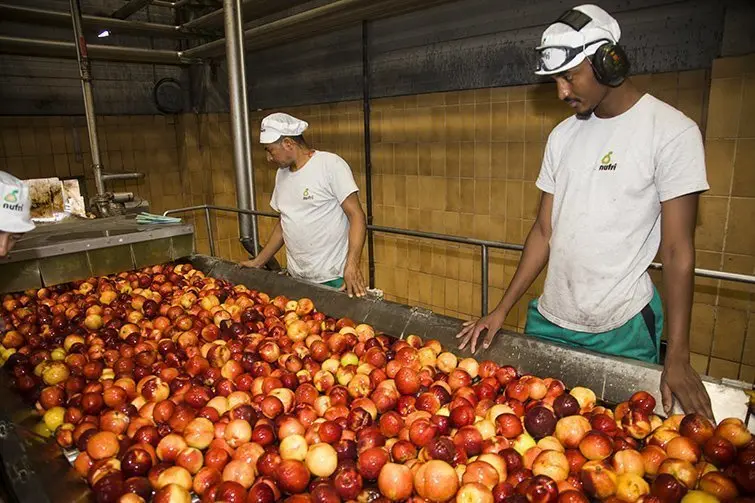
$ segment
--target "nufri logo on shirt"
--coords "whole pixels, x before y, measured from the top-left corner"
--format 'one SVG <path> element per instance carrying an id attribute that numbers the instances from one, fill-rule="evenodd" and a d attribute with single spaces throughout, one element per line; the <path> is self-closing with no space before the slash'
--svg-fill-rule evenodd
<path id="1" fill-rule="evenodd" d="M 602 157 L 600 163 L 599 167 L 599 171 L 615 171 L 617 167 L 617 162 L 611 163 L 611 157 L 614 152 L 610 151 Z"/>
<path id="2" fill-rule="evenodd" d="M 314 196 L 310 194 L 310 193 L 308 188 L 305 188 L 302 199 L 305 200 L 310 200 L 314 199 Z"/>

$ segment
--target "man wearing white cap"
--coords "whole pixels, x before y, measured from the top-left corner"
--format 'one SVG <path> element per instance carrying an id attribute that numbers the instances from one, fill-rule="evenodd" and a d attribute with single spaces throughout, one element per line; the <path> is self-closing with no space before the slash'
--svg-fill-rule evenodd
<path id="1" fill-rule="evenodd" d="M 309 123 L 284 113 L 274 113 L 264 118 L 261 123 L 260 142 L 265 145 L 267 160 L 278 166 L 274 191 L 271 200 L 271 206 L 281 217 L 264 248 L 257 257 L 241 264 L 250 267 L 263 267 L 285 243 L 287 256 L 287 267 L 292 276 L 345 290 L 349 296 L 364 296 L 365 286 L 359 265 L 366 234 L 366 219 L 358 199 L 358 188 L 348 165 L 339 155 L 311 149 L 302 136 Z"/>
<path id="2" fill-rule="evenodd" d="M 0 258 L 6 257 L 22 234 L 33 230 L 35 226 L 30 217 L 30 210 L 31 206 L 28 187 L 15 177 L 5 172 L 0 171 Z"/>
<path id="3" fill-rule="evenodd" d="M 555 80 L 559 97 L 574 109 L 575 115 L 561 122 L 549 135 L 537 185 L 543 192 L 536 221 L 527 238 L 523 254 L 514 277 L 497 308 L 478 321 L 468 322 L 460 334 L 462 348 L 470 343 L 474 353 L 482 330 L 488 330 L 482 346 L 488 348 L 509 312 L 548 263 L 548 270 L 542 296 L 529 304 L 525 334 L 594 351 L 658 363 L 664 306 L 646 270 L 659 250 L 663 265 L 668 347 L 660 385 L 664 408 L 669 413 L 675 396 L 684 410 L 712 417 L 710 401 L 700 379 L 689 363 L 689 330 L 694 281 L 694 234 L 699 193 L 708 190 L 701 133 L 695 123 L 684 114 L 649 94 L 640 93 L 627 78 L 630 63 L 619 43 L 621 32 L 616 20 L 596 5 L 582 5 L 566 12 L 545 30 L 539 47 L 537 75 L 549 75 Z"/>

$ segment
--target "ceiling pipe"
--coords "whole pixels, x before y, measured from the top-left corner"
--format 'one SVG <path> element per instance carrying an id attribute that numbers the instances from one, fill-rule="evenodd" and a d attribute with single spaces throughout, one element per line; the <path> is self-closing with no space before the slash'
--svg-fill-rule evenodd
<path id="1" fill-rule="evenodd" d="M 338 0 L 331 3 L 245 30 L 244 35 L 246 40 L 245 47 L 249 49 L 259 49 L 294 40 L 298 37 L 309 36 L 335 29 L 366 19 L 376 19 L 395 15 L 448 2 L 449 0 Z M 223 55 L 226 42 L 220 39 L 182 51 L 184 56 L 200 58 L 215 57 Z M 303 27 L 302 31 L 292 31 L 296 27 Z"/>
<path id="2" fill-rule="evenodd" d="M 96 60 L 135 63 L 174 65 L 187 65 L 202 62 L 195 58 L 187 58 L 177 51 L 145 49 L 140 48 L 98 45 L 87 45 L 89 59 Z M 73 42 L 68 42 L 39 39 L 33 39 L 5 36 L 0 36 L 0 53 L 7 54 L 54 58 L 77 59 L 76 47 Z"/>
<path id="3" fill-rule="evenodd" d="M 110 30 L 117 34 L 145 35 L 160 36 L 174 38 L 194 38 L 211 36 L 216 34 L 211 32 L 171 25 L 139 21 L 132 21 L 107 17 L 87 15 L 82 15 L 82 22 L 86 31 L 99 33 L 103 30 Z M 0 19 L 6 21 L 39 25 L 67 27 L 71 27 L 71 17 L 70 12 L 58 11 L 0 3 Z"/>
<path id="4" fill-rule="evenodd" d="M 119 19 L 126 19 L 143 8 L 147 7 L 153 0 L 131 0 L 111 14 L 111 17 Z"/>
<path id="5" fill-rule="evenodd" d="M 191 0 L 181 0 L 170 2 L 172 1 L 159 0 L 155 0 L 151 2 L 153 6 L 170 8 L 172 9 L 176 9 L 188 3 Z"/>
<path id="6" fill-rule="evenodd" d="M 242 23 L 246 19 L 258 19 L 300 4 L 301 0 L 278 0 L 274 2 L 267 0 L 242 0 L 241 10 L 242 18 Z M 205 15 L 198 17 L 183 24 L 182 27 L 186 29 L 192 29 L 214 27 L 222 26 L 224 22 L 224 9 L 220 8 Z"/>

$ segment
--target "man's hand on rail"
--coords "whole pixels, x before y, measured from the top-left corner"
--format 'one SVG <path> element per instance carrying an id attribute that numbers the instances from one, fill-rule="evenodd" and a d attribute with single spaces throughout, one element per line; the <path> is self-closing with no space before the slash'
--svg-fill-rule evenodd
<path id="1" fill-rule="evenodd" d="M 259 263 L 259 262 L 256 258 L 250 260 L 244 261 L 239 263 L 240 266 L 250 268 L 262 268 L 264 264 Z"/>
<path id="2" fill-rule="evenodd" d="M 464 349 L 471 341 L 471 352 L 474 353 L 478 347 L 477 342 L 483 330 L 487 330 L 487 333 L 481 346 L 486 349 L 490 346 L 498 331 L 501 327 L 506 317 L 507 313 L 496 309 L 486 316 L 475 321 L 469 321 L 464 323 L 462 331 L 457 334 L 456 338 L 461 339 L 459 349 Z"/>
<path id="3" fill-rule="evenodd" d="M 344 284 L 341 289 L 342 291 L 346 291 L 349 297 L 357 296 L 358 297 L 363 297 L 366 293 L 365 281 L 364 280 L 358 264 L 348 261 L 345 267 L 343 279 L 344 279 Z"/>
<path id="4" fill-rule="evenodd" d="M 676 398 L 685 413 L 698 413 L 715 422 L 710 399 L 700 377 L 687 360 L 671 358 L 667 356 L 661 377 L 660 388 L 664 410 L 667 415 L 671 414 L 673 405 Z"/>

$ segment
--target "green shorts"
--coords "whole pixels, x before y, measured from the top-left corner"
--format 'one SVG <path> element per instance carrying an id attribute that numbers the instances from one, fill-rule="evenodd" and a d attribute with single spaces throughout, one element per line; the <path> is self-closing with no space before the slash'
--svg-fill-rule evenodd
<path id="1" fill-rule="evenodd" d="M 322 285 L 327 286 L 333 288 L 339 289 L 344 285 L 344 281 L 342 277 L 341 277 L 325 282 L 321 283 Z"/>
<path id="2" fill-rule="evenodd" d="M 596 352 L 640 360 L 651 363 L 659 363 L 660 355 L 660 343 L 663 326 L 663 310 L 659 292 L 654 288 L 654 294 L 649 304 L 639 313 L 622 326 L 606 332 L 598 333 L 591 333 L 579 332 L 563 328 L 552 323 L 541 315 L 537 308 L 537 298 L 529 303 L 525 329 L 525 334 L 575 347 L 587 349 Z"/>

